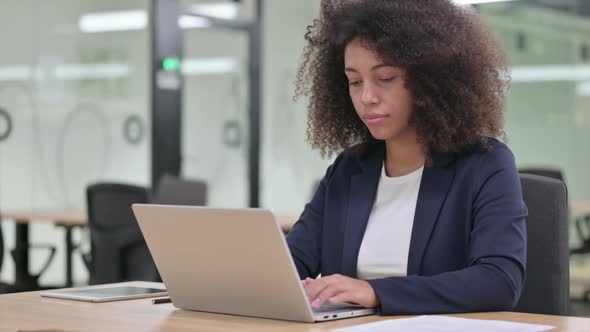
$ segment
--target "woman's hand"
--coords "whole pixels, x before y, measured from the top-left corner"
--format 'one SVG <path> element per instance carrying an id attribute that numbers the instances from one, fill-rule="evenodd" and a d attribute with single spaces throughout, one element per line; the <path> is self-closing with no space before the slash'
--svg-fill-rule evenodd
<path id="1" fill-rule="evenodd" d="M 379 300 L 371 285 L 366 281 L 336 274 L 316 279 L 308 278 L 302 281 L 303 286 L 312 307 L 316 308 L 327 302 L 334 304 L 346 302 L 355 303 L 367 308 L 379 306 Z"/>

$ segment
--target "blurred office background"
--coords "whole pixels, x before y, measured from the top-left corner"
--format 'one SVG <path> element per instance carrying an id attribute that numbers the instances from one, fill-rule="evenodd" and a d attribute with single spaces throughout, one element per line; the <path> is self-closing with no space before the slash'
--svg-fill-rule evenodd
<path id="1" fill-rule="evenodd" d="M 85 190 L 90 183 L 105 181 L 152 186 L 152 129 L 151 108 L 152 88 L 151 75 L 152 65 L 149 11 L 152 0 L 0 0 L 0 147 L 0 209 L 61 208 L 84 209 L 86 203 Z M 182 78 L 180 177 L 205 181 L 208 186 L 208 206 L 247 207 L 251 201 L 249 140 L 253 134 L 260 135 L 258 200 L 260 206 L 279 211 L 300 212 L 331 160 L 323 160 L 305 141 L 306 121 L 305 100 L 293 104 L 293 82 L 304 44 L 305 28 L 319 11 L 319 0 L 265 0 L 262 9 L 262 47 L 259 59 L 251 59 L 248 33 L 241 31 L 210 27 L 194 17 L 179 15 L 183 52 L 178 70 Z M 517 0 L 476 5 L 509 52 L 512 75 L 512 87 L 508 98 L 506 124 L 509 145 L 515 153 L 519 167 L 557 168 L 564 175 L 570 199 L 583 207 L 590 199 L 590 0 Z M 257 20 L 255 1 L 181 0 L 180 5 L 188 10 L 202 10 L 206 15 L 235 20 Z M 39 223 L 30 227 L 30 242 L 53 242 L 57 247 L 57 257 L 40 280 L 40 284 L 60 284 L 64 280 L 62 231 L 51 224 Z M 249 70 L 253 60 L 261 65 L 260 109 L 261 125 L 258 133 L 251 133 Z M 572 263 L 572 296 L 581 299 L 590 287 L 590 263 L 584 255 L 576 255 Z M 5 256 L 0 281 L 14 282 L 14 266 L 7 249 L 14 247 L 14 222 L 3 220 Z M 86 284 L 89 275 L 78 254 L 74 255 L 74 284 Z M 88 232 L 75 228 L 74 238 L 84 246 L 88 243 Z M 43 264 L 44 255 L 32 253 L 31 268 Z M 572 225 L 571 248 L 580 246 Z M 174 70 L 176 59 L 170 59 L 170 69 Z M 578 212 L 570 214 L 573 224 Z"/>

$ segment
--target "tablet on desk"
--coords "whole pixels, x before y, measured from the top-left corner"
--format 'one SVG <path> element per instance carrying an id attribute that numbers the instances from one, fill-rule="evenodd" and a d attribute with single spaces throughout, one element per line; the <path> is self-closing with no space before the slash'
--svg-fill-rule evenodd
<path id="1" fill-rule="evenodd" d="M 45 291 L 40 293 L 41 296 L 46 297 L 77 300 L 91 302 L 103 302 L 153 297 L 157 297 L 167 295 L 167 291 L 164 289 L 160 289 L 132 286 L 115 286 L 111 287 L 92 288 L 75 290 L 65 290 Z"/>

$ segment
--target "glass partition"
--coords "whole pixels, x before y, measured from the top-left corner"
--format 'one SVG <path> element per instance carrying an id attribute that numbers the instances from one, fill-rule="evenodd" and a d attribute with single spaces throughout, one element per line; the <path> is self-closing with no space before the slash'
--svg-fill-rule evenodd
<path id="1" fill-rule="evenodd" d="M 248 54 L 248 35 L 246 31 L 197 26 L 188 26 L 183 30 L 184 38 L 184 58 L 182 68 L 185 83 L 183 92 L 182 113 L 182 177 L 206 181 L 208 188 L 208 205 L 224 207 L 248 207 L 248 110 L 249 106 L 248 95 L 249 91 L 248 68 L 250 60 Z M 236 3 L 224 1 L 183 1 L 183 7 L 227 20 L 252 19 L 253 1 L 247 1 Z"/>
<path id="2" fill-rule="evenodd" d="M 71 1 L 65 0 L 43 1 L 30 0 L 10 1 L 0 1 L 0 40 L 4 46 L 0 56 L 0 209 L 5 210 L 27 208 L 85 208 L 85 188 L 90 182 L 111 181 L 148 185 L 150 176 L 149 72 L 149 38 L 147 30 L 147 0 L 101 1 Z M 31 243 L 50 243 L 58 246 L 58 254 L 50 268 L 43 276 L 40 283 L 58 284 L 63 281 L 63 232 L 52 225 L 40 223 L 31 228 Z M 1 273 L 3 280 L 11 281 L 13 265 L 8 253 L 14 245 L 14 224 L 5 221 L 2 225 L 4 232 L 6 255 Z M 74 260 L 75 280 L 85 280 L 86 270 L 79 260 Z M 40 266 L 45 258 L 44 254 L 31 256 L 31 269 Z M 125 23 L 137 23 L 130 26 L 113 25 L 112 15 L 119 15 Z"/>

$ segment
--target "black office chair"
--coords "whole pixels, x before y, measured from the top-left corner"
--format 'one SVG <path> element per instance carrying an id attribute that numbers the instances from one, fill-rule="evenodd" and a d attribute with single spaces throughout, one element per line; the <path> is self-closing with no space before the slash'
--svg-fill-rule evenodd
<path id="1" fill-rule="evenodd" d="M 570 292 L 569 285 L 568 225 L 568 214 L 567 192 L 565 184 L 561 181 L 551 178 L 528 174 L 521 174 L 521 182 L 524 200 L 528 208 L 527 227 L 528 244 L 527 249 L 527 272 L 523 292 L 515 311 L 531 313 L 559 315 L 565 315 L 569 313 Z"/>
<path id="2" fill-rule="evenodd" d="M 207 186 L 205 182 L 199 181 L 182 179 L 168 174 L 165 174 L 160 180 L 156 189 L 151 199 L 152 203 L 160 204 L 181 205 L 188 205 L 203 206 L 207 204 Z"/>
<path id="3" fill-rule="evenodd" d="M 523 174 L 530 174 L 535 175 L 542 176 L 559 180 L 565 183 L 565 178 L 563 173 L 561 169 L 550 167 L 524 167 L 526 168 L 521 168 L 519 169 L 519 173 Z"/>
<path id="4" fill-rule="evenodd" d="M 321 179 L 318 179 L 313 182 L 312 187 L 310 194 L 310 199 L 312 199 L 318 189 L 321 182 Z"/>
<path id="5" fill-rule="evenodd" d="M 575 218 L 574 223 L 580 243 L 579 247 L 571 249 L 569 254 L 586 254 L 590 253 L 590 215 L 582 215 Z M 560 169 L 548 167 L 531 167 L 519 169 L 519 173 L 523 173 L 537 175 L 548 177 L 560 180 L 566 184 L 564 174 Z"/>
<path id="6" fill-rule="evenodd" d="M 153 281 L 161 281 L 158 272 L 138 225 L 131 208 L 132 203 L 148 203 L 148 192 L 146 188 L 123 184 L 104 183 L 87 186 L 87 204 L 91 242 L 91 250 L 90 255 L 82 255 L 90 273 L 90 284 L 99 284 L 134 280 Z"/>

